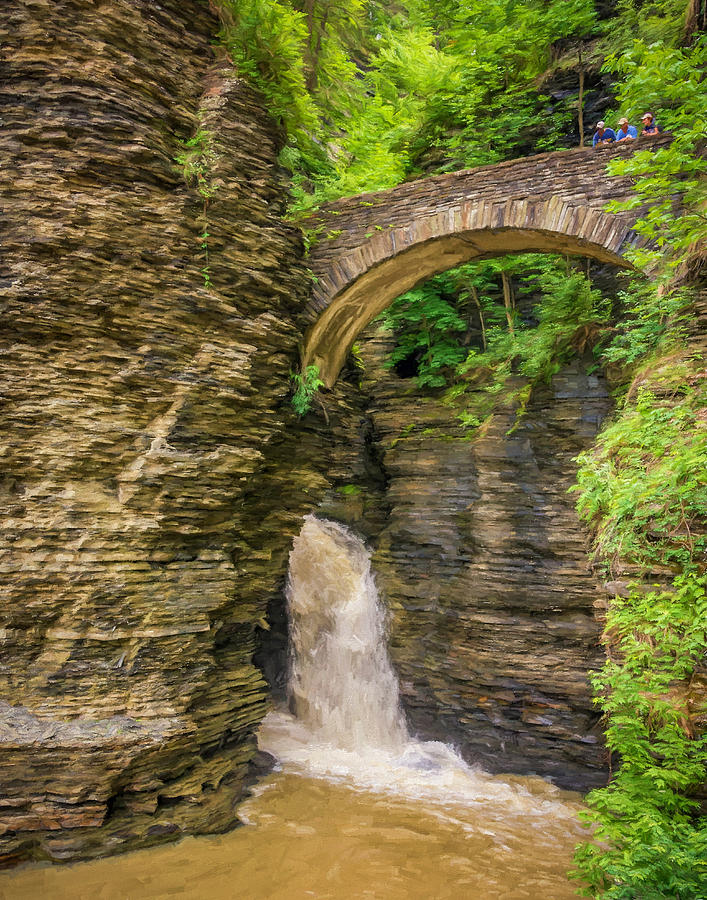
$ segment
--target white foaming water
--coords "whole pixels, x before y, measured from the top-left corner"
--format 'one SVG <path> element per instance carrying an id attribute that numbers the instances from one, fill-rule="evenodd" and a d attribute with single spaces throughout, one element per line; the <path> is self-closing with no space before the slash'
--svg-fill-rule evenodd
<path id="1" fill-rule="evenodd" d="M 308 515 L 291 553 L 287 593 L 291 632 L 289 689 L 293 714 L 281 710 L 268 714 L 260 729 L 260 747 L 275 756 L 285 770 L 345 782 L 353 787 L 422 800 L 450 812 L 462 806 L 502 807 L 505 813 L 574 817 L 576 806 L 560 799 L 560 790 L 537 778 L 530 791 L 525 785 L 513 784 L 467 765 L 451 747 L 439 742 L 422 742 L 409 736 L 400 707 L 397 681 L 388 657 L 385 640 L 385 614 L 378 597 L 370 565 L 370 556 L 364 544 L 341 525 Z"/>
<path id="2" fill-rule="evenodd" d="M 308 730 L 317 744 L 325 744 L 343 750 L 360 751 L 372 746 L 392 751 L 401 751 L 408 736 L 399 707 L 398 686 L 386 652 L 384 612 L 378 600 L 367 551 L 363 544 L 339 525 L 308 516 L 290 555 L 288 598 L 291 632 L 289 691 L 297 718 Z"/>

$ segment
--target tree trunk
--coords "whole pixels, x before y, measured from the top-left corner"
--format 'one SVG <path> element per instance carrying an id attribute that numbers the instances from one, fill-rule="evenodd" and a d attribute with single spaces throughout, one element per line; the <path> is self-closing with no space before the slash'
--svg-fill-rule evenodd
<path id="1" fill-rule="evenodd" d="M 486 330 L 483 312 L 481 307 L 477 289 L 474 285 L 469 285 L 470 289 L 470 293 L 478 312 L 481 330 L 482 346 L 485 352 L 487 349 L 487 345 Z"/>
<path id="2" fill-rule="evenodd" d="M 503 292 L 506 315 L 509 331 L 512 336 L 515 336 L 514 321 L 514 315 L 515 307 L 512 286 L 508 275 L 505 271 L 501 273 L 503 288 Z"/>
<path id="3" fill-rule="evenodd" d="M 684 29 L 684 42 L 688 45 L 692 43 L 699 33 L 707 29 L 707 0 L 690 0 L 686 13 Z"/>
<path id="4" fill-rule="evenodd" d="M 321 50 L 323 38 L 326 28 L 329 11 L 328 5 L 324 10 L 321 19 L 319 29 L 317 34 L 317 38 L 312 57 L 312 84 L 309 90 L 314 91 L 318 84 L 318 76 L 317 72 L 318 66 L 318 61 Z"/>
<path id="5" fill-rule="evenodd" d="M 306 15 L 308 32 L 309 32 L 308 49 L 308 69 L 305 76 L 305 86 L 310 93 L 316 88 L 317 79 L 315 53 L 314 49 L 315 41 L 315 25 L 314 10 L 315 0 L 305 0 L 304 5 L 304 11 Z"/>
<path id="6" fill-rule="evenodd" d="M 580 41 L 578 53 L 579 79 L 578 112 L 579 147 L 584 147 L 584 132 L 583 109 L 583 99 L 585 74 L 583 66 L 582 51 L 582 44 Z"/>

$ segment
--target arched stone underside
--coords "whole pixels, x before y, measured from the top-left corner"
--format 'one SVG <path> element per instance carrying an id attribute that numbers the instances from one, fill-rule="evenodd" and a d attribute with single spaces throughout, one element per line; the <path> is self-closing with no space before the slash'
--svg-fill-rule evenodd
<path id="1" fill-rule="evenodd" d="M 631 197 L 632 181 L 628 178 L 610 178 L 606 173 L 608 158 L 631 155 L 635 148 L 619 146 L 590 150 L 564 151 L 411 182 L 390 190 L 342 200 L 322 208 L 312 222 L 320 239 L 309 259 L 317 281 L 306 313 L 309 327 L 304 340 L 303 365 L 317 364 L 326 387 L 332 387 L 358 333 L 398 296 L 432 276 L 468 261 L 519 252 L 545 252 L 580 255 L 627 268 L 626 250 L 645 241 L 633 228 L 641 210 L 613 214 L 605 211 L 607 200 Z M 663 137 L 650 146 L 661 145 L 670 138 Z"/>
<path id="2" fill-rule="evenodd" d="M 467 230 L 427 239 L 398 252 L 392 252 L 366 267 L 365 253 L 357 254 L 353 265 L 359 264 L 361 269 L 346 288 L 335 296 L 308 333 L 304 359 L 304 365 L 317 364 L 326 387 L 332 387 L 358 334 L 397 297 L 431 277 L 468 261 L 512 253 L 531 252 L 563 253 L 584 256 L 625 267 L 626 263 L 618 252 L 613 252 L 610 248 L 577 236 L 537 229 L 503 226 L 492 229 Z M 593 211 L 587 231 L 608 232 L 614 237 L 611 246 L 628 231 L 615 217 Z M 394 230 L 384 236 L 394 242 L 397 236 Z"/>

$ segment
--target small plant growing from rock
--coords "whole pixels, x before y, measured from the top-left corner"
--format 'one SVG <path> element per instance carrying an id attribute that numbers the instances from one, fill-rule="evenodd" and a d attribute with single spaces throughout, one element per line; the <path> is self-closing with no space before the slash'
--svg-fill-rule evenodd
<path id="1" fill-rule="evenodd" d="M 206 200 L 210 199 L 216 190 L 209 181 L 209 170 L 215 156 L 214 152 L 211 146 L 211 134 L 201 126 L 194 135 L 182 144 L 182 151 L 175 158 L 176 162 L 182 166 L 183 176 L 188 185 L 195 183 L 198 193 Z"/>
<path id="2" fill-rule="evenodd" d="M 320 377 L 320 371 L 318 365 L 311 365 L 306 367 L 302 373 L 292 373 L 291 379 L 295 388 L 291 403 L 296 413 L 302 418 L 310 409 L 313 400 L 319 389 L 324 383 Z"/>
<path id="3" fill-rule="evenodd" d="M 201 126 L 192 138 L 182 144 L 182 152 L 175 157 L 176 162 L 182 166 L 183 177 L 187 184 L 195 186 L 203 201 L 203 212 L 204 228 L 199 236 L 200 246 L 203 252 L 204 265 L 200 271 L 204 281 L 204 285 L 208 290 L 212 287 L 208 240 L 209 236 L 207 212 L 210 199 L 214 196 L 216 189 L 210 178 L 210 170 L 216 158 L 212 145 L 212 137 L 210 132 Z"/>

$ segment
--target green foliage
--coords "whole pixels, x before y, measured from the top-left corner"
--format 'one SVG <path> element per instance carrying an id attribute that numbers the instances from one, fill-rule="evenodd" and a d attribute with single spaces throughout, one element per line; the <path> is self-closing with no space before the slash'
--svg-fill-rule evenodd
<path id="1" fill-rule="evenodd" d="M 182 144 L 182 150 L 175 158 L 177 163 L 182 166 L 183 176 L 187 184 L 195 184 L 200 195 L 207 201 L 213 196 L 215 189 L 209 178 L 209 171 L 215 157 L 212 147 L 212 138 L 210 133 L 201 126 L 194 136 Z"/>
<path id="2" fill-rule="evenodd" d="M 416 385 L 421 388 L 449 387 L 445 398 L 456 406 L 461 423 L 474 428 L 482 423 L 499 402 L 520 402 L 522 411 L 534 384 L 549 379 L 576 350 L 592 344 L 600 327 L 608 321 L 609 307 L 582 273 L 571 269 L 563 258 L 529 254 L 478 263 L 471 263 L 441 275 L 397 299 L 381 316 L 382 323 L 396 334 L 396 345 L 387 363 L 388 368 L 412 358 L 417 364 Z M 505 307 L 499 280 L 504 275 L 513 281 L 514 309 Z M 528 380 L 513 388 L 508 385 L 511 377 L 519 375 Z M 533 296 L 530 308 L 524 298 Z M 473 338 L 478 346 L 469 346 Z"/>
<path id="3" fill-rule="evenodd" d="M 422 169 L 439 171 L 498 160 L 534 150 L 558 147 L 562 130 L 573 113 L 570 107 L 548 118 L 545 111 L 546 99 L 538 92 L 536 81 L 551 60 L 555 42 L 583 37 L 596 29 L 592 0 L 531 0 L 523 4 L 497 0 L 470 0 L 464 3 L 433 3 L 429 0 L 408 0 L 403 4 L 353 0 L 219 0 L 223 24 L 222 37 L 240 72 L 259 87 L 274 118 L 282 122 L 288 138 L 281 160 L 293 173 L 294 208 L 297 213 L 339 196 L 394 186 Z"/>
<path id="4" fill-rule="evenodd" d="M 437 277 L 400 297 L 382 315 L 382 321 L 385 327 L 396 332 L 396 345 L 385 365 L 390 368 L 412 356 L 417 357 L 418 374 L 416 380 L 418 387 L 441 387 L 447 384 L 447 373 L 464 359 L 466 352 L 459 338 L 460 333 L 466 331 L 466 324 L 454 307 L 443 295 L 450 292 L 452 276 L 448 274 Z"/>
<path id="5" fill-rule="evenodd" d="M 318 110 L 307 88 L 303 50 L 308 42 L 308 32 L 304 15 L 284 0 L 220 0 L 219 7 L 223 24 L 221 39 L 228 49 L 241 74 L 251 80 L 262 91 L 272 117 L 281 122 L 293 141 L 311 149 L 311 136 L 318 128 Z"/>
<path id="6" fill-rule="evenodd" d="M 696 815 L 697 804 L 687 798 L 687 792 L 704 781 L 707 771 L 707 739 L 692 736 L 685 696 L 675 687 L 691 675 L 707 644 L 707 576 L 690 571 L 677 577 L 672 590 L 648 593 L 636 592 L 626 599 L 616 598 L 608 614 L 606 633 L 611 658 L 592 680 L 607 721 L 606 737 L 609 748 L 621 757 L 621 768 L 608 787 L 592 792 L 587 799 L 590 810 L 584 818 L 595 827 L 592 842 L 577 849 L 578 875 L 588 882 L 587 895 L 618 900 L 677 898 L 681 900 L 703 900 L 707 883 L 707 823 Z"/>
<path id="7" fill-rule="evenodd" d="M 655 356 L 636 376 L 636 385 L 614 420 L 603 431 L 595 447 L 578 458 L 578 512 L 594 529 L 596 558 L 611 571 L 669 571 L 676 573 L 671 588 L 648 593 L 636 586 L 628 598 L 615 598 L 608 612 L 605 633 L 609 659 L 593 681 L 606 721 L 607 744 L 620 757 L 621 766 L 608 787 L 589 794 L 589 821 L 596 826 L 593 841 L 577 849 L 577 875 L 587 883 L 589 895 L 620 900 L 673 897 L 682 900 L 702 900 L 707 879 L 707 823 L 698 817 L 688 793 L 706 778 L 707 742 L 694 734 L 685 686 L 707 649 L 707 576 L 703 573 L 707 539 L 707 377 L 699 361 L 679 353 L 673 343 L 668 357 Z"/>
<path id="8" fill-rule="evenodd" d="M 456 63 L 456 83 L 451 90 L 436 97 L 423 138 L 439 147 L 446 158 L 443 168 L 452 169 L 492 162 L 535 151 L 556 148 L 560 145 L 560 129 L 566 125 L 570 110 L 547 121 L 546 98 L 538 92 L 536 82 L 551 61 L 553 45 L 560 40 L 585 37 L 595 29 L 595 10 L 591 0 L 509 3 L 504 0 L 469 0 L 463 3 L 433 4 L 436 22 L 444 24 L 446 40 L 445 51 Z"/>
<path id="9" fill-rule="evenodd" d="M 310 410 L 312 402 L 318 391 L 324 384 L 320 377 L 320 371 L 318 365 L 310 365 L 301 373 L 294 373 L 290 376 L 294 386 L 294 393 L 291 402 L 294 409 L 297 414 L 302 417 Z"/>
<path id="10" fill-rule="evenodd" d="M 216 158 L 212 145 L 212 134 L 206 129 L 200 126 L 194 136 L 182 143 L 182 150 L 174 159 L 182 168 L 183 176 L 187 184 L 194 184 L 203 201 L 203 229 L 199 236 L 200 247 L 204 264 L 200 270 L 204 282 L 204 286 L 208 291 L 212 287 L 208 240 L 210 236 L 208 229 L 208 205 L 216 190 L 211 178 L 211 169 Z"/>
<path id="11" fill-rule="evenodd" d="M 638 36 L 648 44 L 660 41 L 671 47 L 677 46 L 682 36 L 687 0 L 651 0 L 650 4 L 642 0 L 618 0 L 615 14 L 604 23 L 605 38 L 602 49 L 605 55 L 622 54 Z"/>
<path id="12" fill-rule="evenodd" d="M 205 263 L 200 271 L 204 280 L 204 285 L 207 290 L 212 288 L 213 285 L 211 279 L 211 269 L 209 261 L 209 256 L 208 239 L 210 235 L 206 226 L 200 236 L 201 241 L 200 245 Z"/>
<path id="13" fill-rule="evenodd" d="M 663 40 L 649 44 L 636 39 L 628 50 L 608 58 L 604 68 L 622 77 L 618 100 L 623 113 L 635 120 L 647 109 L 654 113 L 659 124 L 674 135 L 672 144 L 653 153 L 650 149 L 640 150 L 630 158 L 613 161 L 609 168 L 613 174 L 630 176 L 636 179 L 636 196 L 627 203 L 613 203 L 609 208 L 616 211 L 626 208 L 647 207 L 635 229 L 655 243 L 655 251 L 635 250 L 631 259 L 640 268 L 661 266 L 664 276 L 668 278 L 695 246 L 703 245 L 707 236 L 707 218 L 704 214 L 706 160 L 695 151 L 707 132 L 707 108 L 704 75 L 707 64 L 707 38 L 703 37 L 689 48 L 670 48 Z M 683 206 L 681 216 L 674 216 L 674 202 L 679 198 Z"/>
<path id="14" fill-rule="evenodd" d="M 617 900 L 702 899 L 707 895 L 707 827 L 688 795 L 706 776 L 707 741 L 694 733 L 686 687 L 707 648 L 707 578 L 703 572 L 707 537 L 707 389 L 702 361 L 688 357 L 681 346 L 681 326 L 688 298 L 669 287 L 674 273 L 706 238 L 702 187 L 706 164 L 695 152 L 706 131 L 704 77 L 707 48 L 704 37 L 689 48 L 678 47 L 685 4 L 674 0 L 656 0 L 648 6 L 633 0 L 622 0 L 609 42 L 615 47 L 604 68 L 621 77 L 617 107 L 634 122 L 647 108 L 675 138 L 668 148 L 639 150 L 632 158 L 612 162 L 611 172 L 636 178 L 636 196 L 626 204 L 611 204 L 613 210 L 644 207 L 636 229 L 654 243 L 654 249 L 632 252 L 634 265 L 654 270 L 653 284 L 632 283 L 622 297 L 627 313 L 603 352 L 604 363 L 622 368 L 625 381 L 633 373 L 633 382 L 614 420 L 603 430 L 595 447 L 578 458 L 578 510 L 595 532 L 595 559 L 612 571 L 675 572 L 670 589 L 647 593 L 637 585 L 628 598 L 615 598 L 608 612 L 605 633 L 609 659 L 593 681 L 605 718 L 608 747 L 620 758 L 620 767 L 608 787 L 588 795 L 589 820 L 596 828 L 593 841 L 577 849 L 577 876 L 585 881 L 587 895 Z M 676 198 L 683 204 L 683 214 L 676 218 L 673 212 Z"/>
<path id="15" fill-rule="evenodd" d="M 348 497 L 356 496 L 362 493 L 362 488 L 354 484 L 346 484 L 336 488 L 337 492 L 342 494 Z"/>
<path id="16" fill-rule="evenodd" d="M 595 528 L 597 557 L 615 565 L 625 560 L 648 568 L 652 563 L 683 567 L 706 549 L 707 537 L 693 523 L 707 520 L 707 427 L 702 416 L 707 403 L 707 383 L 703 374 L 688 365 L 672 365 L 658 395 L 655 381 L 652 389 L 639 387 L 635 400 L 627 402 L 615 420 L 604 429 L 595 447 L 578 458 L 578 511 Z"/>
<path id="17" fill-rule="evenodd" d="M 521 335 L 524 339 L 519 351 L 519 373 L 531 379 L 548 379 L 578 350 L 582 350 L 587 344 L 588 332 L 582 332 L 583 328 L 604 325 L 609 319 L 609 305 L 591 285 L 585 274 L 579 271 L 568 271 L 564 265 L 548 265 L 547 260 L 544 269 L 540 272 L 537 283 L 542 296 L 535 310 L 540 323 L 535 330 L 526 329 Z"/>
<path id="18" fill-rule="evenodd" d="M 667 352 L 680 340 L 684 324 L 688 316 L 689 298 L 684 291 L 673 290 L 657 291 L 655 283 L 635 278 L 630 281 L 626 290 L 619 292 L 618 298 L 622 306 L 622 315 L 615 329 L 611 340 L 602 352 L 602 362 L 608 366 L 617 366 L 628 373 L 660 346 L 663 353 Z"/>
<path id="19" fill-rule="evenodd" d="M 633 0 L 622 0 L 618 25 L 610 39 L 616 49 L 604 67 L 621 77 L 618 106 L 634 122 L 648 108 L 675 138 L 668 148 L 641 150 L 629 159 L 613 161 L 611 172 L 636 178 L 636 196 L 627 204 L 611 204 L 611 209 L 644 207 L 636 229 L 654 242 L 654 249 L 633 251 L 634 265 L 653 269 L 657 280 L 645 286 L 634 280 L 622 298 L 627 312 L 603 353 L 604 362 L 635 376 L 625 401 L 592 450 L 579 456 L 578 510 L 594 529 L 596 559 L 611 570 L 675 572 L 671 589 L 646 593 L 637 587 L 627 599 L 615 598 L 608 612 L 605 634 L 610 659 L 593 681 L 605 717 L 608 747 L 620 758 L 620 768 L 607 788 L 589 794 L 589 819 L 596 827 L 593 841 L 577 849 L 577 875 L 587 883 L 586 894 L 616 900 L 672 898 L 699 900 L 707 896 L 707 823 L 697 815 L 688 793 L 706 777 L 707 743 L 693 732 L 685 688 L 707 648 L 707 580 L 704 573 L 707 523 L 707 389 L 701 360 L 688 358 L 680 346 L 681 326 L 688 298 L 670 288 L 670 278 L 706 237 L 702 187 L 706 164 L 695 152 L 706 131 L 703 81 L 707 50 L 704 37 L 688 49 L 677 46 L 684 5 L 673 0 L 658 0 L 647 9 Z M 678 197 L 684 213 L 676 219 L 672 211 Z"/>
<path id="20" fill-rule="evenodd" d="M 532 308 L 530 322 L 516 321 L 514 328 L 491 325 L 487 333 L 487 349 L 481 352 L 472 349 L 459 369 L 460 381 L 447 393 L 461 409 L 459 415 L 462 423 L 473 427 L 484 420 L 500 402 L 517 406 L 517 415 L 523 413 L 535 385 L 549 380 L 570 357 L 592 347 L 609 316 L 608 306 L 582 272 L 567 270 L 566 262 L 558 258 L 525 256 L 517 259 L 515 275 L 519 280 L 517 294 L 536 292 L 537 299 Z M 505 265 L 513 265 L 513 257 L 506 259 Z M 524 376 L 520 384 L 515 376 Z"/>

